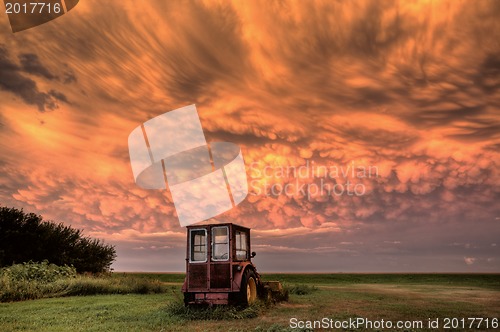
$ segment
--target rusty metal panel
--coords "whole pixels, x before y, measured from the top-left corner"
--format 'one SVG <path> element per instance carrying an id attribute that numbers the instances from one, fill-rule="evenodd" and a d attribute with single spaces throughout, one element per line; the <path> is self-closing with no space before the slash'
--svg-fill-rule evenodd
<path id="1" fill-rule="evenodd" d="M 189 280 L 189 288 L 202 288 L 206 289 L 207 287 L 207 277 L 208 279 L 207 270 L 207 264 L 190 264 L 189 271 L 188 282 Z"/>
<path id="2" fill-rule="evenodd" d="M 218 304 L 228 304 L 229 300 L 229 294 L 227 293 L 196 293 L 195 296 L 194 301 L 191 303 L 204 304 L 211 304 L 209 305 Z"/>
<path id="3" fill-rule="evenodd" d="M 211 264 L 210 271 L 210 288 L 230 288 L 231 284 L 230 283 L 230 263 L 224 264 Z"/>
<path id="4" fill-rule="evenodd" d="M 241 282 L 241 274 L 242 269 L 238 269 L 238 266 L 240 265 L 233 265 L 232 267 L 233 277 L 231 290 L 234 291 L 239 291 L 241 286 L 240 284 Z"/>

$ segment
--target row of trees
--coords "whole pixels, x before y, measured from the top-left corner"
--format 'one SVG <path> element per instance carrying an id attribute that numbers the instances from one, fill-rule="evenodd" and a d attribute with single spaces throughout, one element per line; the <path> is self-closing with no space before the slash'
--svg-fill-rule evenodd
<path id="1" fill-rule="evenodd" d="M 116 252 L 114 246 L 104 244 L 102 241 L 84 236 L 81 230 L 74 229 L 61 223 L 58 224 L 50 221 L 44 221 L 41 216 L 13 208 L 0 207 L 0 267 L 30 261 L 40 262 L 46 260 L 57 265 L 73 265 L 79 273 L 88 272 L 95 273 L 108 271 L 116 256 Z"/>

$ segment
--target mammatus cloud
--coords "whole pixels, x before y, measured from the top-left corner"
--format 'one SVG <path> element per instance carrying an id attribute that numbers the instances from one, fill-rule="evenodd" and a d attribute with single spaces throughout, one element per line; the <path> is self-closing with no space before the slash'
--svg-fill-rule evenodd
<path id="1" fill-rule="evenodd" d="M 322 2 L 230 2 L 222 4 L 203 2 L 168 3 L 157 1 L 138 7 L 128 2 L 111 2 L 99 12 L 92 9 L 96 1 L 85 1 L 64 17 L 13 37 L 6 22 L 0 25 L 3 46 L 0 50 L 0 139 L 1 159 L 0 200 L 8 205 L 21 206 L 52 218 L 74 224 L 121 244 L 124 269 L 140 262 L 137 251 L 152 253 L 151 246 L 183 246 L 183 241 L 136 239 L 130 229 L 146 235 L 172 231 L 179 233 L 170 192 L 155 193 L 134 187 L 127 151 L 127 135 L 140 122 L 181 106 L 196 102 L 207 141 L 232 141 L 243 148 L 250 190 L 247 200 L 220 218 L 253 227 L 255 245 L 268 255 L 278 252 L 282 271 L 302 260 L 297 269 L 333 271 L 406 270 L 498 271 L 498 246 L 492 246 L 498 236 L 499 200 L 500 89 L 498 1 L 391 2 L 367 1 L 346 3 Z M 297 188 L 326 181 L 331 185 L 346 183 L 346 177 L 265 175 L 264 168 L 297 167 L 313 163 L 317 165 L 344 167 L 351 165 L 377 167 L 377 177 L 353 178 L 367 190 L 363 196 L 302 195 Z M 289 195 L 270 192 L 274 185 L 296 189 Z M 265 269 L 275 266 L 258 255 Z M 469 249 L 452 243 L 470 243 Z"/>
<path id="2" fill-rule="evenodd" d="M 147 121 L 134 129 L 128 137 L 128 144 L 131 164 L 135 182 L 143 189 L 164 189 L 168 188 L 173 199 L 177 215 L 181 226 L 188 226 L 217 216 L 235 207 L 245 199 L 248 193 L 248 187 L 245 166 L 240 148 L 235 144 L 228 142 L 217 142 L 207 143 L 195 105 L 190 105 L 165 113 Z"/>

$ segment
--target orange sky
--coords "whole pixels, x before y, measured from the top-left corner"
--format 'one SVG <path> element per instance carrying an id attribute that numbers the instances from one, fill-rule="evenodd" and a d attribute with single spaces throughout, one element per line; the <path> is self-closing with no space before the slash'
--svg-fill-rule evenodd
<path id="1" fill-rule="evenodd" d="M 49 219 L 67 223 L 118 247 L 117 270 L 183 271 L 186 231 L 180 227 L 168 191 L 140 189 L 134 182 L 128 155 L 127 139 L 130 132 L 143 122 L 165 112 L 195 103 L 208 141 L 230 141 L 242 147 L 251 191 L 244 203 L 217 218 L 251 227 L 257 267 L 265 271 L 500 271 L 500 181 L 498 169 L 500 136 L 500 3 L 496 1 L 356 1 L 352 2 L 314 1 L 168 1 L 107 1 L 104 7 L 100 1 L 85 0 L 62 18 L 13 35 L 6 14 L 0 15 L 0 203 L 38 213 Z M 264 176 L 264 171 L 310 164 L 332 167 L 375 166 L 379 176 L 352 180 L 366 188 L 363 195 L 302 195 L 298 192 L 274 195 L 268 188 L 317 183 L 324 178 Z M 345 177 L 329 183 L 345 183 Z"/>

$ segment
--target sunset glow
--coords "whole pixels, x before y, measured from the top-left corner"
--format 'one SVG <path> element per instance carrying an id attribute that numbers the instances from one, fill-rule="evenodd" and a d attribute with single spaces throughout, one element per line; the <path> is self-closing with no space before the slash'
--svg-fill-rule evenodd
<path id="1" fill-rule="evenodd" d="M 500 272 L 500 42 L 500 1 L 472 1 L 191 1 L 107 1 L 85 0 L 62 18 L 13 35 L 6 15 L 0 15 L 0 203 L 83 229 L 85 234 L 116 245 L 118 256 L 114 268 L 119 271 L 184 271 L 186 230 L 180 226 L 169 190 L 145 190 L 135 185 L 127 147 L 129 133 L 147 120 L 174 109 L 195 103 L 207 142 L 233 142 L 241 148 L 247 171 L 249 195 L 241 204 L 214 219 L 221 222 L 232 222 L 252 228 L 252 243 L 256 264 L 261 271 L 352 272 Z M 321 167 L 313 174 L 292 174 L 291 169 Z M 339 189 L 351 185 L 352 195 Z"/>

